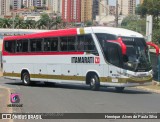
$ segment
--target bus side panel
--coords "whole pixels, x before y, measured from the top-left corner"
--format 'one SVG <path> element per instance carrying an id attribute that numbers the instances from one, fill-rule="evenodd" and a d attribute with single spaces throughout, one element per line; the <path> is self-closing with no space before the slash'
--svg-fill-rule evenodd
<path id="1" fill-rule="evenodd" d="M 57 63 L 53 64 L 47 64 L 48 80 L 50 82 L 55 82 L 53 81 L 58 82 L 60 81 L 59 77 L 55 77 L 58 76 L 62 75 L 61 74 L 61 64 L 55 64 Z"/>
<path id="2" fill-rule="evenodd" d="M 34 79 L 37 79 L 39 81 L 47 81 L 47 73 L 48 75 L 47 68 L 47 64 L 43 63 L 36 63 L 38 64 L 33 64 L 34 69 L 34 73 L 31 78 L 32 78 L 34 82 Z"/>

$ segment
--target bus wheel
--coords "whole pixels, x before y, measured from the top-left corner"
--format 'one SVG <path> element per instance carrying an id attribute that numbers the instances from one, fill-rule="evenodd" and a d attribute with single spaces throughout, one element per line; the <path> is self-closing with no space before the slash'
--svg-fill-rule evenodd
<path id="1" fill-rule="evenodd" d="M 124 88 L 125 87 L 115 87 L 117 93 L 118 92 L 123 92 Z"/>
<path id="2" fill-rule="evenodd" d="M 31 85 L 30 76 L 28 72 L 24 72 L 22 75 L 22 80 L 23 84 L 27 86 Z"/>
<path id="3" fill-rule="evenodd" d="M 100 84 L 99 79 L 97 75 L 92 75 L 90 78 L 90 86 L 91 90 L 97 91 L 98 89 L 99 91 Z"/>

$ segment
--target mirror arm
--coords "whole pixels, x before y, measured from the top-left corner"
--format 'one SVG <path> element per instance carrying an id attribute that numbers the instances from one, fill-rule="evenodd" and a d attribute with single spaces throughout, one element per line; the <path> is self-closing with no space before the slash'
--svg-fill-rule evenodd
<path id="1" fill-rule="evenodd" d="M 121 37 L 120 37 L 116 40 L 110 40 L 107 42 L 111 42 L 119 44 L 122 50 L 122 54 L 125 55 L 126 55 L 126 53 L 127 49 L 125 44 L 123 42 Z"/>
<path id="2" fill-rule="evenodd" d="M 151 42 L 147 42 L 146 41 L 147 45 L 154 47 L 156 50 L 156 54 L 158 57 L 159 53 L 159 49 L 158 45 L 155 44 Z"/>

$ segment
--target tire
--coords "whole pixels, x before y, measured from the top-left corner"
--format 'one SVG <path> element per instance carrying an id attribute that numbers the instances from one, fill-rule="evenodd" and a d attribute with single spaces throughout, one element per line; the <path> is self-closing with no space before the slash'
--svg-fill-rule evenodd
<path id="1" fill-rule="evenodd" d="M 25 86 L 30 86 L 31 85 L 30 76 L 28 72 L 24 72 L 22 75 L 22 81 Z"/>
<path id="2" fill-rule="evenodd" d="M 90 87 L 90 89 L 94 91 L 98 91 L 100 87 L 100 84 L 98 76 L 94 74 L 94 75 L 91 76 L 89 81 Z"/>
<path id="3" fill-rule="evenodd" d="M 124 87 L 115 87 L 117 93 L 118 92 L 123 92 L 124 91 Z"/>

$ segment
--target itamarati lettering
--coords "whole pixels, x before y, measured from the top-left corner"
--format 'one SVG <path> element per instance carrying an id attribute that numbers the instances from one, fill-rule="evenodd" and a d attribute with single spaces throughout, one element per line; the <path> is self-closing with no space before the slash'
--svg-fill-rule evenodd
<path id="1" fill-rule="evenodd" d="M 72 57 L 71 61 L 73 62 L 71 63 L 94 63 L 94 57 Z"/>

